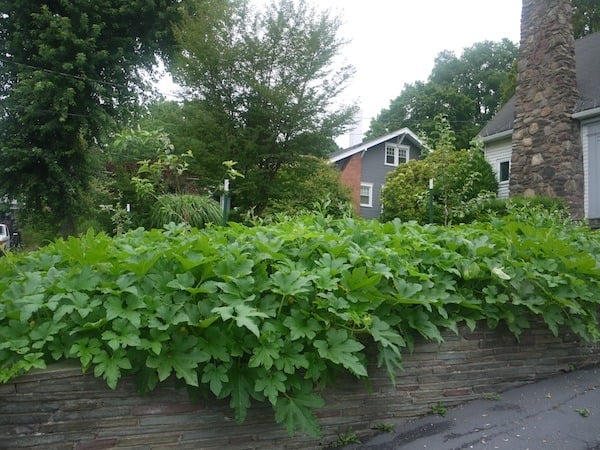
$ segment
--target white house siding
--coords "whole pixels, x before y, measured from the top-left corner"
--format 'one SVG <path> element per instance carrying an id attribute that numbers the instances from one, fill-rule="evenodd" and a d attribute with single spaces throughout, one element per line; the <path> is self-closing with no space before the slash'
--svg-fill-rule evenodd
<path id="1" fill-rule="evenodd" d="M 510 136 L 509 137 L 492 142 L 487 143 L 485 147 L 485 157 L 492 167 L 497 178 L 499 178 L 499 173 L 500 163 L 506 161 L 510 161 L 512 152 L 512 140 Z M 498 198 L 507 198 L 509 195 L 509 181 L 499 182 Z"/>
<path id="2" fill-rule="evenodd" d="M 585 206 L 585 215 L 587 218 L 594 219 L 600 218 L 600 120 L 596 119 L 596 121 L 587 122 L 582 125 L 582 135 L 583 157 L 585 180 L 585 198 L 584 202 Z"/>

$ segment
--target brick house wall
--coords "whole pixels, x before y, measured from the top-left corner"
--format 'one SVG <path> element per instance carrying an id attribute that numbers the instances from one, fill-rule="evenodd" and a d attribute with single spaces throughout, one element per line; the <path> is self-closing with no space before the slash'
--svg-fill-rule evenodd
<path id="1" fill-rule="evenodd" d="M 362 173 L 362 154 L 359 153 L 352 156 L 348 161 L 342 170 L 340 179 L 342 183 L 350 188 L 351 192 L 351 201 L 357 215 L 360 214 L 360 189 Z"/>

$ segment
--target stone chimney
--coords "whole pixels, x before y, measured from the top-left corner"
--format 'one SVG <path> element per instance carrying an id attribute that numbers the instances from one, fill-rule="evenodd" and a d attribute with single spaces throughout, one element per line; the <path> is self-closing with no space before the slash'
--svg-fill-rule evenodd
<path id="1" fill-rule="evenodd" d="M 516 94 L 516 101 L 511 164 L 510 191 L 511 195 L 533 196 L 538 195 L 562 198 L 568 203 L 572 217 L 581 218 L 584 214 L 584 181 L 581 139 L 578 122 L 571 117 L 579 97 L 576 78 L 576 69 L 572 23 L 572 9 L 570 0 L 523 0 L 521 27 L 521 37 Z"/>

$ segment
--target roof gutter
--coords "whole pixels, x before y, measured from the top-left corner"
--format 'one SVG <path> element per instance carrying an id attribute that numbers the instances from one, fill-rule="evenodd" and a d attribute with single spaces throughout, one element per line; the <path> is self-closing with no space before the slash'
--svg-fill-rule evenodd
<path id="1" fill-rule="evenodd" d="M 573 114 L 572 117 L 573 119 L 582 120 L 592 117 L 596 116 L 600 116 L 600 107 L 595 107 L 597 108 L 594 108 L 578 112 Z"/>
<path id="2" fill-rule="evenodd" d="M 483 143 L 488 143 L 503 139 L 508 137 L 512 137 L 513 129 L 509 129 L 501 132 L 490 135 L 484 137 L 480 137 Z"/>

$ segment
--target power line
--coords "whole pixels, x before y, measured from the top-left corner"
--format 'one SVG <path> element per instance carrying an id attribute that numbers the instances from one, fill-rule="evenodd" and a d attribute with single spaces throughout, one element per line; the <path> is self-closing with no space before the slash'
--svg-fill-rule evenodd
<path id="1" fill-rule="evenodd" d="M 6 63 L 41 71 L 74 79 L 81 81 L 87 81 L 122 89 L 128 89 L 127 86 L 111 82 L 95 79 L 85 76 L 80 76 L 45 68 L 29 64 L 23 63 L 0 57 L 0 62 Z"/>

